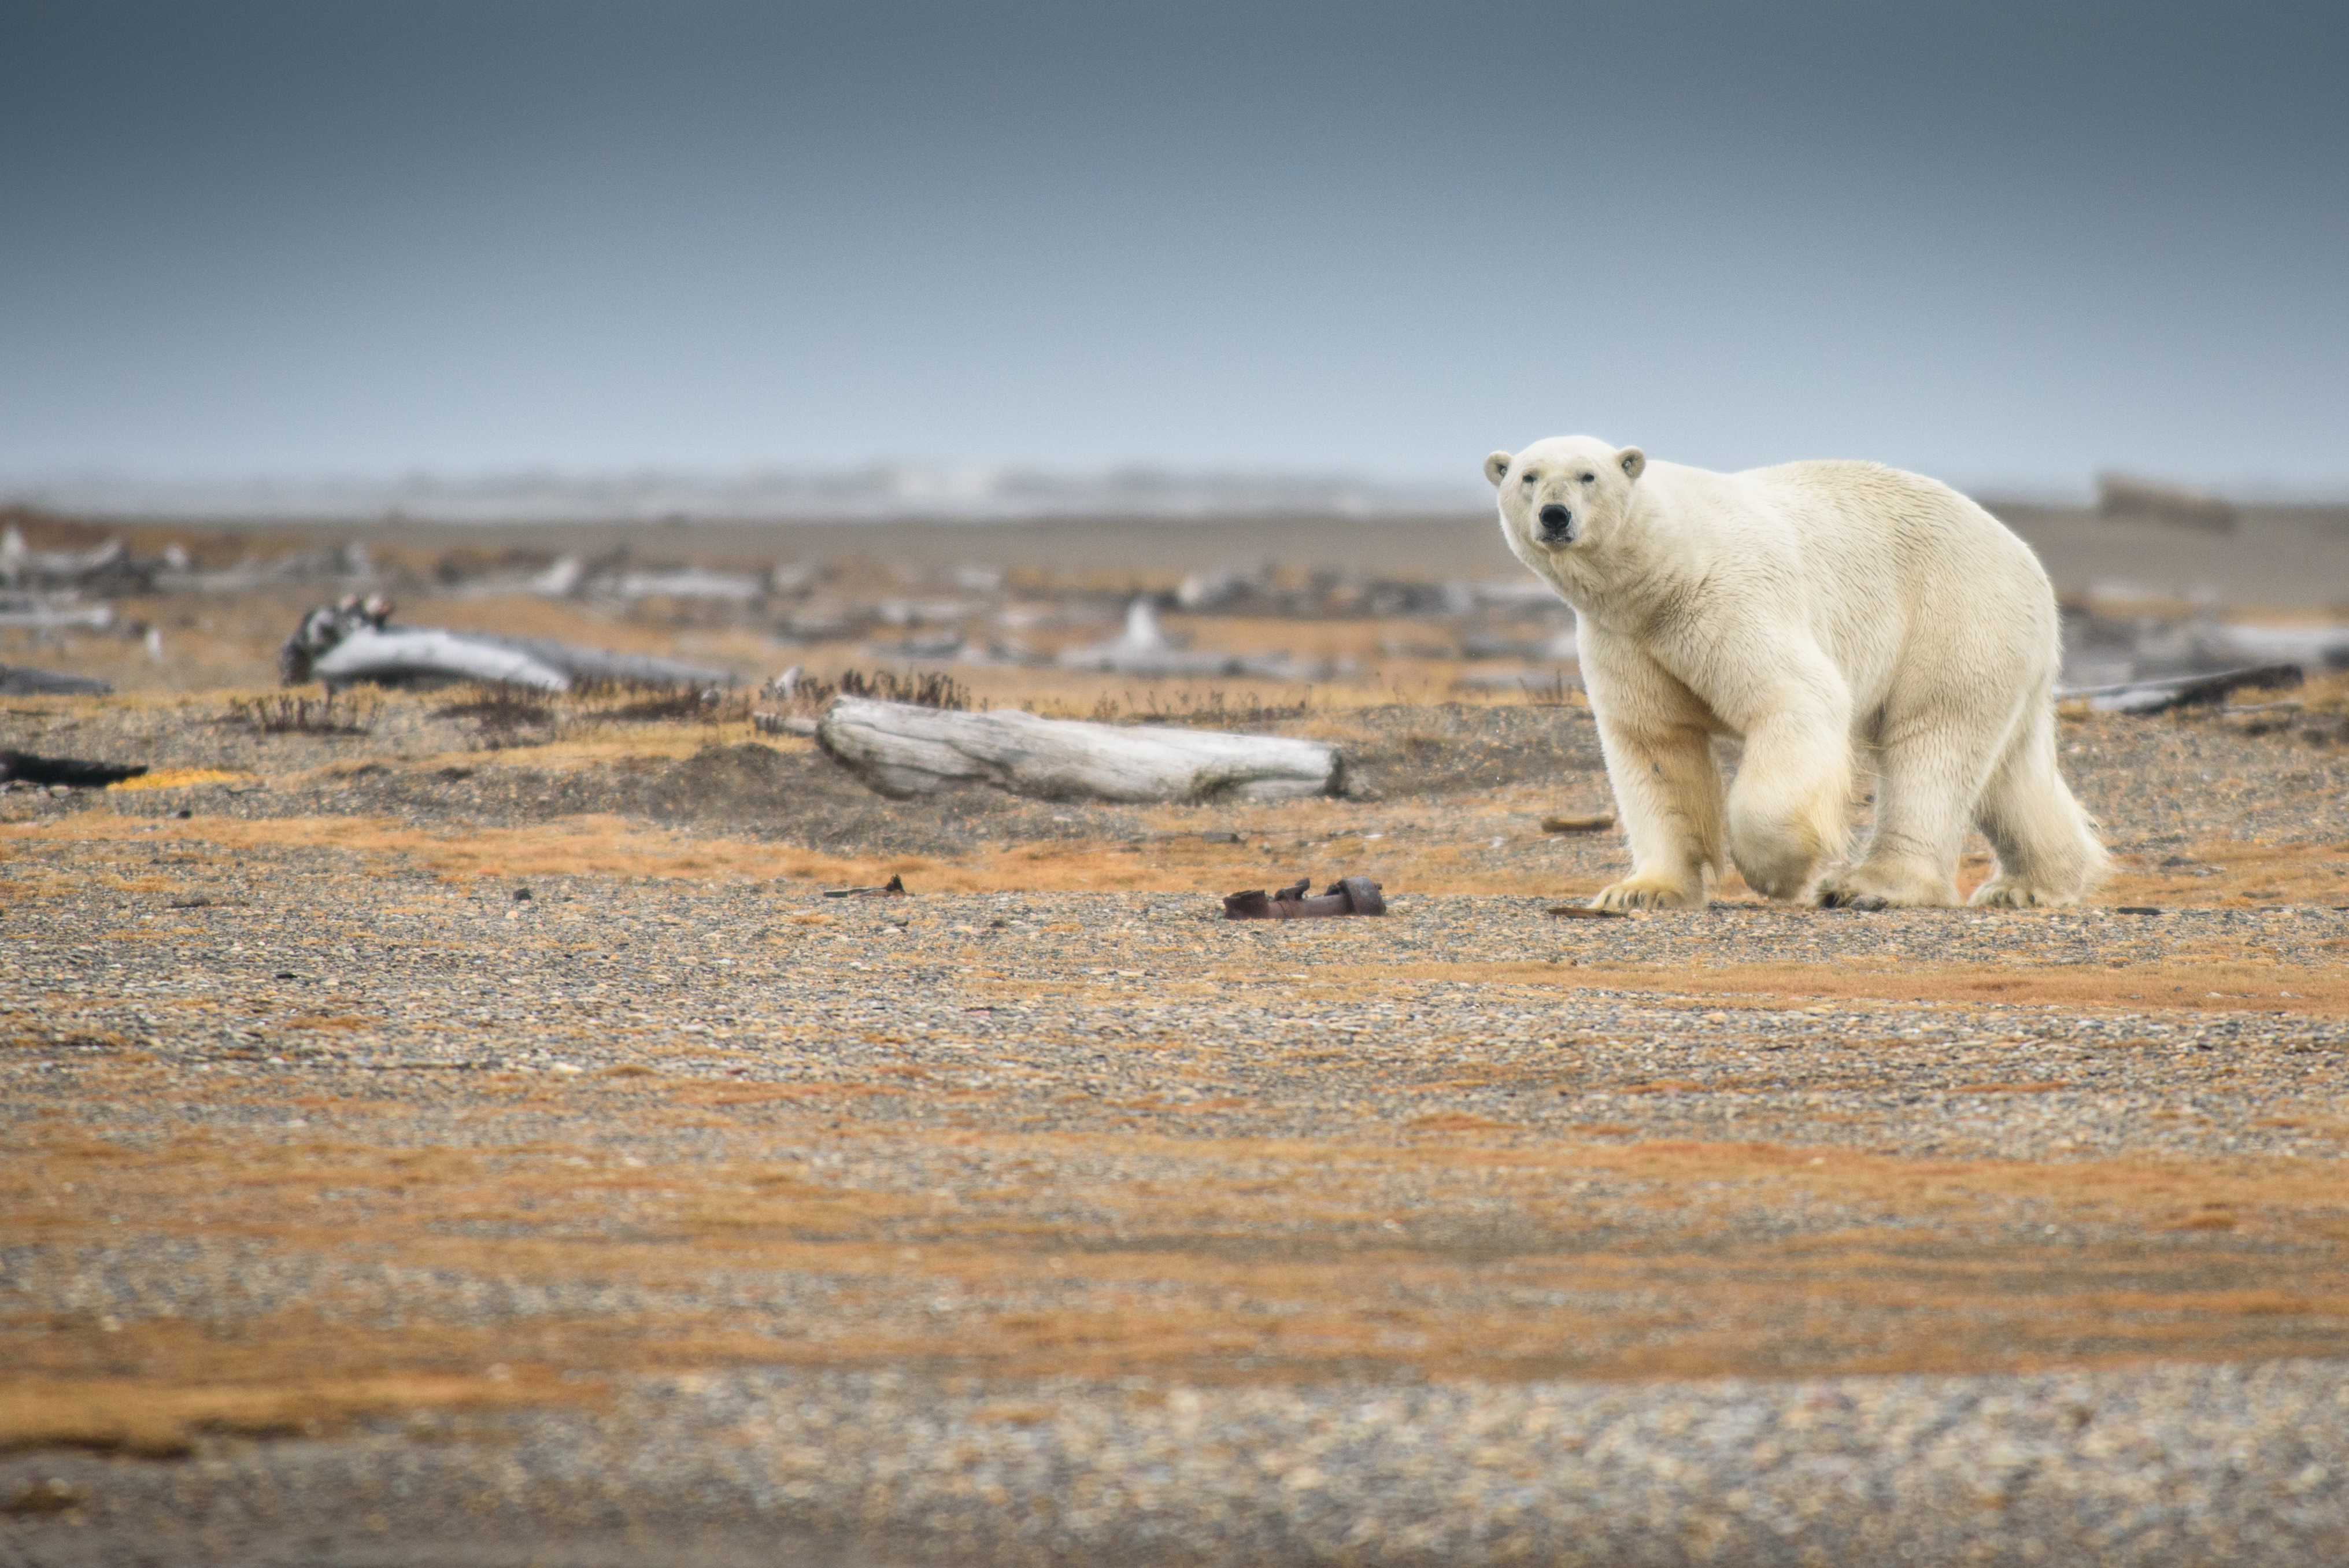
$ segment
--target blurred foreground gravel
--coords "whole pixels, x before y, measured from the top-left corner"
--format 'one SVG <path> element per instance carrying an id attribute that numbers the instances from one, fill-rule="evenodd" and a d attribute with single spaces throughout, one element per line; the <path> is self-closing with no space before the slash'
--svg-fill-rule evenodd
<path id="1" fill-rule="evenodd" d="M 2349 1554 L 2349 1367 L 2335 1360 L 1999 1377 L 1888 1377 L 1631 1386 L 1573 1384 L 1154 1389 L 1046 1382 L 1018 1392 L 953 1392 L 914 1376 L 749 1373 L 642 1383 L 611 1414 L 411 1424 L 330 1442 L 285 1442 L 170 1468 L 52 1455 L 4 1473 L 52 1479 L 101 1499 L 76 1524 L 11 1522 L 0 1546 L 9 1563 L 489 1564 L 1540 1563 L 1609 1565 L 1877 1563 L 2321 1564 Z"/>

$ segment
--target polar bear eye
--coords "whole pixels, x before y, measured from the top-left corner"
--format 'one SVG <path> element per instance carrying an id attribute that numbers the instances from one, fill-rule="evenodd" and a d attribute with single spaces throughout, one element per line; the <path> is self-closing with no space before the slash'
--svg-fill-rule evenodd
<path id="1" fill-rule="evenodd" d="M 1523 483 L 1529 487 L 1534 485 L 1537 482 L 1538 474 L 1528 472 L 1524 476 Z"/>
<path id="2" fill-rule="evenodd" d="M 1595 483 L 1595 473 L 1586 472 L 1579 475 L 1580 482 L 1586 484 Z"/>

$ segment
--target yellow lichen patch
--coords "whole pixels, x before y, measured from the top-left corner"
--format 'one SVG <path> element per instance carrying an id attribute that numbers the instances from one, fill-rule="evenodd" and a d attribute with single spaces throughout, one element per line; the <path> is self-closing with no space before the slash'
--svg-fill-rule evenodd
<path id="1" fill-rule="evenodd" d="M 248 784 L 257 782 L 257 775 L 237 770 L 211 767 L 179 767 L 159 769 L 109 785 L 109 790 L 122 793 L 192 787 L 205 785 Z"/>
<path id="2" fill-rule="evenodd" d="M 2185 868 L 2125 862 L 2098 895 L 2098 903 L 2182 907 L 2339 904 L 2349 902 L 2349 850 L 2338 846 L 2327 850 L 2304 843 L 2276 843 L 2214 837 L 2190 846 Z"/>

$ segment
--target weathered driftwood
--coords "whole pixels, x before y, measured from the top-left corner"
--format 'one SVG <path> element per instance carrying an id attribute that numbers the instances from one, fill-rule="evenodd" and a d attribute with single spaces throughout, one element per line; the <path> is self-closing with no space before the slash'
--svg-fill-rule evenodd
<path id="1" fill-rule="evenodd" d="M 905 897 L 910 896 L 904 885 L 901 874 L 893 875 L 887 884 L 823 889 L 821 896 L 831 898 L 859 897 Z"/>
<path id="2" fill-rule="evenodd" d="M 736 683 L 730 672 L 658 657 L 594 649 L 542 639 L 527 639 L 427 628 L 396 628 L 336 610 L 315 611 L 281 655 L 282 672 L 289 685 L 314 678 L 334 686 L 367 681 L 387 684 L 464 680 L 517 685 L 562 692 L 585 680 L 698 689 Z"/>
<path id="3" fill-rule="evenodd" d="M 0 534 L 0 581 L 14 586 L 79 586 L 100 576 L 124 576 L 127 565 L 126 547 L 121 538 L 111 539 L 93 549 L 78 551 L 36 551 L 28 548 L 20 529 L 12 524 Z"/>
<path id="4" fill-rule="evenodd" d="M 984 784 L 1036 798 L 1135 803 L 1225 798 L 1261 800 L 1340 794 L 1344 784 L 1342 757 L 1330 744 L 1294 738 L 1054 721 L 1019 711 L 971 713 L 842 696 L 832 703 L 817 728 L 818 743 L 877 792 L 903 799 L 968 784 Z"/>
<path id="5" fill-rule="evenodd" d="M 2230 626 L 2223 628 L 2220 634 L 2224 646 L 2243 661 L 2297 665 L 2312 669 L 2338 670 L 2349 668 L 2349 630 L 2337 627 Z"/>
<path id="6" fill-rule="evenodd" d="M 98 679 L 24 667 L 0 665 L 0 695 L 95 695 L 110 694 L 113 689 L 109 683 Z"/>
<path id="7" fill-rule="evenodd" d="M 2297 664 L 2279 663 L 2135 681 L 2099 688 L 2058 688 L 2055 694 L 2060 701 L 2086 700 L 2092 711 L 2145 714 L 2181 707 L 2218 703 L 2237 690 L 2298 686 L 2304 680 L 2304 670 Z"/>
<path id="8" fill-rule="evenodd" d="M 105 630 L 115 623 L 115 611 L 109 605 L 82 605 L 78 593 L 67 591 L 57 594 L 0 594 L 0 628 L 49 631 L 70 629 Z"/>
<path id="9" fill-rule="evenodd" d="M 305 674 L 333 686 L 367 681 L 393 684 L 419 680 L 462 680 L 518 685 L 549 691 L 566 691 L 573 683 L 571 676 L 527 652 L 492 641 L 438 628 L 410 628 L 382 629 L 362 627 L 348 633 L 311 662 Z"/>

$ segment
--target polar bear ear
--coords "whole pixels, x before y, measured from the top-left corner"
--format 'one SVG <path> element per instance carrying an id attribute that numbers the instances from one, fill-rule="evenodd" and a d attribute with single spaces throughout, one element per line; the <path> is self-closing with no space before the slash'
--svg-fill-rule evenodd
<path id="1" fill-rule="evenodd" d="M 1488 455 L 1484 463 L 1484 472 L 1489 483 L 1497 487 L 1501 484 L 1515 460 L 1513 454 L 1505 451 L 1495 451 Z"/>
<path id="2" fill-rule="evenodd" d="M 1635 447 L 1628 447 L 1617 452 L 1616 460 L 1628 480 L 1636 481 L 1643 472 L 1647 460 L 1641 449 Z"/>

